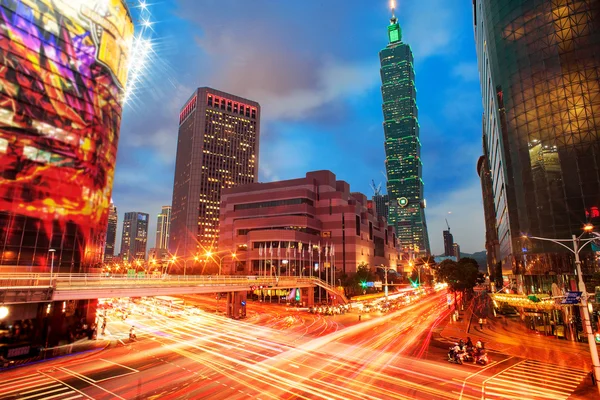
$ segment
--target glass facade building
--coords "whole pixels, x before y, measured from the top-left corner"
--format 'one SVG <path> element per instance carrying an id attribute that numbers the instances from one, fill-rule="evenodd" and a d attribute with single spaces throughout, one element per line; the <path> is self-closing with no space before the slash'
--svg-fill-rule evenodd
<path id="1" fill-rule="evenodd" d="M 54 250 L 54 271 L 81 272 L 101 265 L 105 244 L 108 215 L 111 196 L 129 54 L 134 28 L 125 0 L 42 0 L 32 1 L 2 0 L 0 4 L 0 147 L 0 263 L 0 269 L 23 270 L 50 270 L 50 249 Z"/>
<path id="2" fill-rule="evenodd" d="M 120 253 L 122 261 L 132 262 L 136 260 L 146 260 L 146 251 L 148 232 L 149 214 L 138 212 L 128 212 L 124 215 Z"/>
<path id="3" fill-rule="evenodd" d="M 115 255 L 114 253 L 115 249 L 117 228 L 118 222 L 118 215 L 117 208 L 112 202 L 109 211 L 108 222 L 106 236 L 106 243 L 104 255 L 104 263 L 110 263 L 113 259 Z"/>
<path id="4" fill-rule="evenodd" d="M 258 168 L 260 125 L 260 105 L 256 102 L 206 87 L 197 90 L 181 109 L 179 120 L 179 131 L 174 181 L 169 244 L 169 251 L 178 257 L 190 257 L 216 250 L 218 244 L 221 189 L 256 182 L 258 178 Z"/>
<path id="5" fill-rule="evenodd" d="M 412 51 L 409 45 L 402 42 L 402 33 L 397 19 L 393 16 L 388 27 L 388 44 L 379 54 L 381 66 L 382 91 L 386 158 L 387 188 L 389 199 L 388 221 L 395 228 L 401 251 L 406 259 L 406 254 L 416 256 L 429 254 L 429 241 L 425 217 L 424 184 L 422 178 L 422 162 L 420 156 L 421 144 L 419 140 L 418 108 L 416 101 L 417 95 Z"/>
<path id="6" fill-rule="evenodd" d="M 553 243 L 523 239 L 523 234 L 549 238 L 570 238 L 572 234 L 580 234 L 585 223 L 600 224 L 600 61 L 600 0 L 556 0 L 550 1 L 528 0 L 475 0 L 474 5 L 474 24 L 483 100 L 484 147 L 491 180 L 498 242 L 498 258 L 505 273 L 523 274 L 572 273 L 573 267 L 571 253 Z M 584 255 L 583 268 L 589 272 L 597 267 L 592 251 Z"/>
<path id="7" fill-rule="evenodd" d="M 170 231 L 171 211 L 171 206 L 162 206 L 161 212 L 157 218 L 157 222 L 155 248 L 163 250 L 168 250 L 169 242 Z"/>

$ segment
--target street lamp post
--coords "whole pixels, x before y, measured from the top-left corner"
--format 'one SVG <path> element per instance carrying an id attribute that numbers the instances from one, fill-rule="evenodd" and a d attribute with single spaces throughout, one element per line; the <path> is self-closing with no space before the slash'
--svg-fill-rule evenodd
<path id="1" fill-rule="evenodd" d="M 187 262 L 191 260 L 184 260 L 184 277 L 186 276 Z M 198 255 L 197 257 L 196 255 L 193 259 L 194 262 L 197 262 L 199 259 Z"/>
<path id="2" fill-rule="evenodd" d="M 600 362 L 598 351 L 593 332 L 588 307 L 587 293 L 583 278 L 581 268 L 581 262 L 579 257 L 579 253 L 584 246 L 600 238 L 600 234 L 594 232 L 595 238 L 586 240 L 580 247 L 580 240 L 584 233 L 591 233 L 593 226 L 588 224 L 584 228 L 583 234 L 578 237 L 573 234 L 571 239 L 553 239 L 528 236 L 524 235 L 525 238 L 552 242 L 560 245 L 566 248 L 574 254 L 575 258 L 576 272 L 578 276 L 578 283 L 579 289 L 582 293 L 581 300 L 581 306 L 584 319 L 583 323 L 586 334 L 591 355 L 594 375 L 597 388 L 600 391 Z M 563 243 L 572 241 L 573 249 Z"/>
<path id="3" fill-rule="evenodd" d="M 218 275 L 221 275 L 222 263 L 223 259 L 228 256 L 227 255 L 219 256 L 217 254 L 210 251 L 209 250 L 206 254 L 206 257 L 214 260 L 216 258 L 218 261 L 219 271 Z M 232 260 L 236 258 L 236 253 L 231 253 Z"/>
<path id="4" fill-rule="evenodd" d="M 54 255 L 56 251 L 55 249 L 49 249 L 49 251 L 51 254 L 51 265 L 50 278 L 51 283 L 53 279 L 54 257 Z"/>

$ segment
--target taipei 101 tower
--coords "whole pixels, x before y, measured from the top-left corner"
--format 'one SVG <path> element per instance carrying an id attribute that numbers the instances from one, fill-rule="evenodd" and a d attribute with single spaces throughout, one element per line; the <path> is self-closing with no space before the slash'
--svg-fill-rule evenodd
<path id="1" fill-rule="evenodd" d="M 419 140 L 418 110 L 413 55 L 410 46 L 402 41 L 402 32 L 397 19 L 394 14 L 394 1 L 392 1 L 392 16 L 387 30 L 388 44 L 379 54 L 381 66 L 382 91 L 386 158 L 387 190 L 389 197 L 389 207 L 388 222 L 395 227 L 400 248 L 404 259 L 423 256 L 430 253 L 425 215 L 424 184 L 422 178 L 422 162 L 420 156 L 421 144 Z"/>

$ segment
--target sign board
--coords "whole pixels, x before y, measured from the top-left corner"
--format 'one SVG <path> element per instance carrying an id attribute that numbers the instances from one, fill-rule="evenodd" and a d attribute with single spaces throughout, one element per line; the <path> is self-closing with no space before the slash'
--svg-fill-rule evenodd
<path id="1" fill-rule="evenodd" d="M 562 304 L 579 304 L 581 299 L 582 293 L 583 292 L 567 292 L 565 297 L 562 302 Z"/>
<path id="2" fill-rule="evenodd" d="M 374 282 L 374 287 L 377 288 L 382 288 L 382 286 L 383 286 L 381 281 L 378 281 Z"/>
<path id="3" fill-rule="evenodd" d="M 369 287 L 374 287 L 374 282 L 366 282 L 366 286 Z"/>

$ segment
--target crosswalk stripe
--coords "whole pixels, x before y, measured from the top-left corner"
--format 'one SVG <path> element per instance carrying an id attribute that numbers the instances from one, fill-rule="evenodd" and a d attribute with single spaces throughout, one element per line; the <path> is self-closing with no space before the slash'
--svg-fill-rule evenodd
<path id="1" fill-rule="evenodd" d="M 47 384 L 52 381 L 49 379 L 45 378 L 43 382 L 39 383 L 31 383 L 31 382 L 23 384 L 12 386 L 17 388 L 11 390 L 5 391 L 2 392 L 3 395 L 15 392 L 20 392 L 21 390 L 35 387 L 40 386 Z"/>
<path id="2" fill-rule="evenodd" d="M 27 375 L 22 377 L 12 378 L 7 380 L 3 380 L 1 384 L 0 383 L 0 388 L 4 386 L 10 385 L 12 382 L 19 381 L 30 380 L 34 379 L 39 376 L 36 374 L 30 374 L 32 375 Z"/>
<path id="3" fill-rule="evenodd" d="M 520 373 L 516 373 L 508 371 L 502 375 L 509 376 L 515 379 L 523 378 L 523 375 L 526 375 L 525 380 L 533 384 L 551 385 L 552 386 L 567 388 L 576 388 L 579 384 L 579 382 L 575 383 L 559 383 L 547 380 L 549 378 L 540 377 L 539 375 Z"/>
<path id="4" fill-rule="evenodd" d="M 83 397 L 81 394 L 77 394 L 77 395 L 63 399 L 64 400 L 71 400 Z"/>
<path id="5" fill-rule="evenodd" d="M 545 363 L 535 360 L 526 360 L 526 364 L 534 364 L 538 366 L 541 366 L 545 368 L 554 368 L 558 369 L 562 371 L 570 371 L 575 373 L 579 373 L 583 372 L 579 369 L 571 368 L 572 367 L 567 367 L 555 364 Z"/>
<path id="6" fill-rule="evenodd" d="M 70 390 L 68 392 L 64 392 L 65 387 L 57 389 L 54 390 L 36 394 L 25 397 L 19 397 L 19 400 L 25 400 L 40 396 L 43 396 L 42 399 L 49 399 L 68 394 L 75 393 L 74 391 Z M 57 394 L 50 396 L 45 396 L 48 394 L 55 393 L 59 391 L 62 391 L 62 393 Z"/>
<path id="7" fill-rule="evenodd" d="M 24 379 L 13 380 L 10 382 L 2 382 L 2 384 L 0 384 L 0 390 L 5 387 L 12 388 L 12 387 L 25 385 L 30 383 L 32 383 L 28 381 L 37 381 L 41 378 L 38 376 L 34 376 Z"/>
<path id="8" fill-rule="evenodd" d="M 53 385 L 42 387 L 37 388 L 23 392 L 18 393 L 21 395 L 29 394 L 34 392 L 38 392 L 40 391 L 58 387 L 62 386 L 60 383 L 58 383 Z M 63 386 L 66 389 L 68 389 L 67 388 Z"/>
<path id="9" fill-rule="evenodd" d="M 567 399 L 587 375 L 584 371 L 563 367 L 553 364 L 547 364 L 533 360 L 527 360 L 510 367 L 484 382 L 484 399 L 493 399 L 500 397 L 506 399 L 523 399 L 527 398 L 561 400 Z"/>

